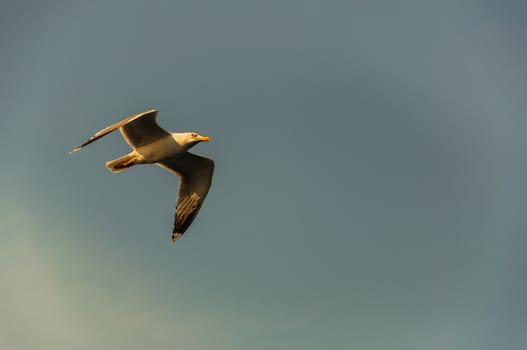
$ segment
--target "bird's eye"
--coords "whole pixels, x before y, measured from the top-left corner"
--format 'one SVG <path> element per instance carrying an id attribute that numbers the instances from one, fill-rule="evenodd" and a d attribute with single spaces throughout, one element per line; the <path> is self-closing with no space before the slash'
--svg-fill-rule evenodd
<path id="1" fill-rule="evenodd" d="M 198 136 L 197 133 L 193 133 L 190 135 L 194 138 L 196 138 Z"/>

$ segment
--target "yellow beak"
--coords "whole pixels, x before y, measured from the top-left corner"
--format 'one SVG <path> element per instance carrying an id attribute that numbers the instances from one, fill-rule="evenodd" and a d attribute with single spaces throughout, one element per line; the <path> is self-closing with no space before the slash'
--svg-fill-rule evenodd
<path id="1" fill-rule="evenodd" d="M 203 141 L 207 142 L 210 141 L 210 137 L 208 136 L 199 136 L 195 138 L 195 139 L 199 141 Z"/>

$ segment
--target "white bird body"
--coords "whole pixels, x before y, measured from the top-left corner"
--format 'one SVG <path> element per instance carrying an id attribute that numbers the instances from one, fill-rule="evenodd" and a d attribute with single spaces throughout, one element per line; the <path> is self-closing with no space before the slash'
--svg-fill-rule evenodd
<path id="1" fill-rule="evenodd" d="M 119 122 L 113 124 L 99 131 L 85 142 L 71 151 L 73 153 L 104 136 L 118 129 L 132 150 L 130 153 L 106 163 L 107 168 L 113 172 L 120 172 L 136 164 L 155 164 L 179 176 L 180 180 L 172 239 L 175 240 L 182 236 L 196 216 L 210 188 L 215 163 L 210 159 L 186 152 L 199 142 L 211 140 L 208 136 L 202 136 L 194 132 L 170 133 L 160 127 L 156 122 L 157 110 L 149 110 L 131 116 Z"/>
<path id="2" fill-rule="evenodd" d="M 181 133 L 171 133 L 172 138 L 163 138 L 156 141 L 152 143 L 142 146 L 133 149 L 138 155 L 141 159 L 136 163 L 140 164 L 151 163 L 155 163 L 168 158 L 176 157 L 186 152 L 188 148 L 182 145 L 182 143 L 178 142 L 178 139 L 181 139 Z"/>

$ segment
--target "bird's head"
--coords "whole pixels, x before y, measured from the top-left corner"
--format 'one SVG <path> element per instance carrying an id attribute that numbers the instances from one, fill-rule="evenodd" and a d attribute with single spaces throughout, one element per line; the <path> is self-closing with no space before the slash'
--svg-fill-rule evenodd
<path id="1" fill-rule="evenodd" d="M 205 142 L 211 141 L 209 136 L 203 136 L 195 132 L 185 132 L 183 133 L 174 133 L 174 139 L 182 146 L 188 148 L 186 149 L 190 148 L 200 142 L 206 141 Z"/>

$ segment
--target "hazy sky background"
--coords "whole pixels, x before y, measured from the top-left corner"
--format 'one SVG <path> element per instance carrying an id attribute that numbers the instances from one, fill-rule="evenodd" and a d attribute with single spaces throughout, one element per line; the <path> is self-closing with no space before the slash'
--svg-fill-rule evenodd
<path id="1" fill-rule="evenodd" d="M 0 159 L 0 350 L 53 349 L 337 349 L 474 350 L 527 348 L 526 138 L 527 118 L 527 4 L 523 1 L 241 1 L 32 1 L 1 1 L 0 16 Z M 100 128 L 134 113 L 151 108 L 159 109 L 158 123 L 172 131 L 193 130 L 212 137 L 212 142 L 198 145 L 193 151 L 216 159 L 214 184 L 200 215 L 185 236 L 174 245 L 170 240 L 178 178 L 155 166 L 140 166 L 112 175 L 103 164 L 128 150 L 119 134 L 111 134 L 71 157 L 66 153 Z"/>

